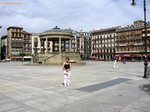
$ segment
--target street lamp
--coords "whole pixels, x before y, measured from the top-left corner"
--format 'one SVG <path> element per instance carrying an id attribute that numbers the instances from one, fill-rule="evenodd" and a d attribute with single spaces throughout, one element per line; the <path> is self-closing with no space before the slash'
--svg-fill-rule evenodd
<path id="1" fill-rule="evenodd" d="M 147 28 L 146 15 L 146 0 L 143 0 L 144 14 L 144 39 L 145 49 L 144 53 L 145 51 L 145 58 L 144 67 L 145 65 L 144 70 L 144 74 L 143 78 L 147 78 L 147 74 L 146 73 L 148 65 L 148 64 L 147 60 L 148 62 L 147 57 Z M 136 5 L 135 0 L 132 0 L 132 1 L 131 5 L 134 6 Z"/>

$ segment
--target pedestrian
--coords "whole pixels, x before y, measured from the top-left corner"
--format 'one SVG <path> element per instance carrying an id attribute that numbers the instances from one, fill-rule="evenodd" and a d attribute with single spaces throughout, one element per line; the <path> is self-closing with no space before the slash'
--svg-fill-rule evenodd
<path id="1" fill-rule="evenodd" d="M 123 64 L 126 64 L 126 61 L 124 57 L 123 62 Z"/>
<path id="2" fill-rule="evenodd" d="M 66 60 L 63 64 L 64 80 L 64 85 L 65 87 L 70 86 L 70 81 L 71 69 L 71 65 L 69 57 L 66 57 Z"/>
<path id="3" fill-rule="evenodd" d="M 118 68 L 117 61 L 117 59 L 115 57 L 113 63 L 113 68 Z"/>

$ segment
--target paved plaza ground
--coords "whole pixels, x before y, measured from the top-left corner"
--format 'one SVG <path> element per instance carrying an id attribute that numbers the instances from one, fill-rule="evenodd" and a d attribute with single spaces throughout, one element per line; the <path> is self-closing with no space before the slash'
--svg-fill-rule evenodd
<path id="1" fill-rule="evenodd" d="M 72 71 L 71 82 L 70 86 L 65 88 L 62 83 L 63 83 L 63 73 L 60 65 L 40 66 L 26 65 L 26 63 L 16 62 L 12 62 L 0 63 L 0 112 L 150 112 L 150 79 L 142 79 L 144 68 L 143 62 L 129 62 L 125 64 L 118 62 L 119 68 L 115 69 L 112 68 L 113 64 L 112 62 L 97 62 L 86 61 L 87 65 L 72 66 Z"/>

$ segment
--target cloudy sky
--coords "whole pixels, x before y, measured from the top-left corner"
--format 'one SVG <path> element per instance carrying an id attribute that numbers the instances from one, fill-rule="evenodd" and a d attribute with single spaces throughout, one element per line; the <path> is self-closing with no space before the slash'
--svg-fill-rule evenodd
<path id="1" fill-rule="evenodd" d="M 7 27 L 12 26 L 16 26 L 23 27 L 25 31 L 27 31 L 31 33 L 39 33 L 49 29 L 51 29 L 57 25 L 59 27 L 63 29 L 70 28 L 74 30 L 81 31 L 79 30 L 89 31 L 95 29 L 95 30 L 103 28 L 107 28 L 117 26 L 124 25 L 124 26 L 132 24 L 135 20 L 143 19 L 143 0 L 135 0 L 137 4 L 134 8 L 130 5 L 132 0 L 0 0 L 0 26 L 2 26 L 2 35 L 6 34 L 6 31 Z M 150 21 L 150 0 L 147 0 L 147 20 Z M 19 3 L 17 4 L 10 4 L 9 2 Z M 5 2 L 7 4 L 2 4 Z"/>

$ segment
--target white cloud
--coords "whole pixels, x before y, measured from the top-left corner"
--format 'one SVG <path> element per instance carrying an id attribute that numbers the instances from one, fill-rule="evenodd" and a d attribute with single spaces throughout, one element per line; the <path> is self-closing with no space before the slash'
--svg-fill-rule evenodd
<path id="1" fill-rule="evenodd" d="M 56 26 L 56 25 L 61 28 L 65 29 L 66 28 L 72 28 L 75 30 L 82 30 L 89 31 L 87 30 L 97 29 L 116 26 L 121 25 L 128 25 L 132 24 L 132 22 L 139 19 L 143 19 L 143 3 L 137 0 L 137 6 L 133 7 L 129 4 L 131 4 L 131 0 L 31 0 L 16 0 L 16 1 L 23 2 L 23 4 L 13 5 L 0 5 L 0 23 L 3 27 L 3 28 L 3 32 L 7 32 L 4 29 L 5 29 L 10 26 L 22 26 L 26 31 L 31 32 L 42 32 L 42 31 L 50 29 Z M 150 20 L 149 10 L 149 6 L 150 4 L 148 1 L 147 6 L 147 20 Z M 8 0 L 10 1 L 14 1 L 15 0 Z"/>

